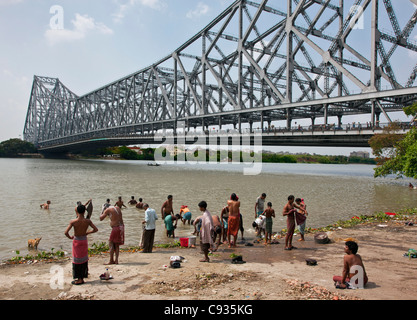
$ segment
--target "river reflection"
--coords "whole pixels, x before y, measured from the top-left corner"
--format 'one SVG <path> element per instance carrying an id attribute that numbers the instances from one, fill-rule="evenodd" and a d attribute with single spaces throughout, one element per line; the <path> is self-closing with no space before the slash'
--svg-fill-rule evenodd
<path id="1" fill-rule="evenodd" d="M 141 222 L 144 216 L 144 212 L 126 204 L 132 195 L 137 199 L 141 197 L 160 215 L 160 209 L 168 194 L 174 195 L 174 209 L 177 214 L 182 204 L 189 205 L 194 219 L 199 213 L 197 204 L 202 200 L 207 201 L 210 213 L 219 215 L 231 194 L 235 192 L 240 197 L 246 237 L 253 237 L 254 204 L 259 195 L 265 192 L 277 215 L 273 222 L 273 232 L 285 228 L 285 220 L 281 213 L 289 194 L 305 199 L 309 213 L 307 225 L 311 227 L 323 226 L 361 214 L 371 214 L 377 211 L 394 211 L 402 208 L 416 206 L 417 191 L 407 189 L 408 180 L 373 179 L 373 166 L 363 165 L 270 164 L 262 164 L 262 174 L 248 176 L 243 174 L 243 167 L 238 164 L 207 164 L 193 165 L 167 164 L 157 167 L 148 166 L 147 162 L 129 161 L 90 161 L 31 159 L 0 159 L 0 167 L 3 176 L 0 183 L 0 190 L 8 209 L 1 210 L 0 260 L 17 255 L 12 251 L 19 250 L 21 255 L 27 254 L 27 239 L 42 237 L 39 250 L 61 249 L 71 251 L 71 241 L 63 235 L 70 220 L 75 218 L 75 203 L 93 198 L 94 210 L 92 219 L 99 229 L 98 233 L 89 236 L 89 243 L 107 241 L 110 231 L 108 219 L 100 223 L 98 217 L 103 203 L 109 197 L 113 205 L 121 195 L 128 208 L 122 210 L 126 227 L 126 245 L 137 245 L 141 235 Z M 163 224 L 160 219 L 157 224 L 156 242 L 167 242 Z M 189 236 L 194 227 L 177 224 L 176 237 Z M 51 209 L 42 211 L 38 206 L 47 200 L 52 200 Z"/>

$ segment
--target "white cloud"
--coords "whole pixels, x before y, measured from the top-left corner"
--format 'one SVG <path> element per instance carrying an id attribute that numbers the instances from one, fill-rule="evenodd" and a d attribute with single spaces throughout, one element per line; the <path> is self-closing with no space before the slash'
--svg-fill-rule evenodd
<path id="1" fill-rule="evenodd" d="M 196 9 L 188 11 L 188 12 L 186 15 L 186 17 L 191 19 L 198 18 L 205 15 L 210 11 L 210 7 L 207 5 L 201 2 L 199 2 L 196 8 Z"/>
<path id="2" fill-rule="evenodd" d="M 160 0 L 123 0 L 125 1 L 118 0 L 114 0 L 115 2 L 118 6 L 118 8 L 117 12 L 113 14 L 113 16 L 114 22 L 118 23 L 122 22 L 122 21 L 130 10 L 134 7 L 138 5 L 156 10 L 161 10 L 165 8 L 166 4 Z"/>
<path id="3" fill-rule="evenodd" d="M 109 35 L 113 34 L 113 30 L 109 28 L 104 24 L 99 22 L 95 22 L 94 18 L 90 17 L 87 15 L 81 15 L 77 13 L 74 20 L 71 21 L 73 28 L 72 30 L 66 29 L 59 29 L 57 30 L 49 28 L 45 33 L 45 36 L 50 44 L 53 45 L 63 42 L 69 42 L 83 39 L 90 33 L 94 32 L 105 35 Z"/>

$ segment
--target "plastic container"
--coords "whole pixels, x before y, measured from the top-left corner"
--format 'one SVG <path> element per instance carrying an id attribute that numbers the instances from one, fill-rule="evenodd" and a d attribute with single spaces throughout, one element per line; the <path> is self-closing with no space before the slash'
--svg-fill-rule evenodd
<path id="1" fill-rule="evenodd" d="M 194 245 L 195 247 L 196 243 L 196 238 L 195 236 L 192 236 L 188 237 L 188 243 L 189 247 L 193 246 Z"/>
<path id="2" fill-rule="evenodd" d="M 180 243 L 181 247 L 188 247 L 189 243 L 189 239 L 187 238 L 180 238 Z"/>

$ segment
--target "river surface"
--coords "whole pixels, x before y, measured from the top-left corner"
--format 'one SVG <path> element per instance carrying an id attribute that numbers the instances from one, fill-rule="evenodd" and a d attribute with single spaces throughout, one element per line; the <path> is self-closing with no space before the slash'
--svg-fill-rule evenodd
<path id="1" fill-rule="evenodd" d="M 232 192 L 240 197 L 245 230 L 244 237 L 254 238 L 253 224 L 255 199 L 264 191 L 267 195 L 266 202 L 271 201 L 277 217 L 273 220 L 273 232 L 286 228 L 286 222 L 281 213 L 289 195 L 304 198 L 309 212 L 307 227 L 326 226 L 342 219 L 348 219 L 355 215 L 370 214 L 381 211 L 394 211 L 408 207 L 416 207 L 417 191 L 407 189 L 409 180 L 389 178 L 373 179 L 373 166 L 365 165 L 285 164 L 262 164 L 261 174 L 244 175 L 245 165 L 233 163 L 215 164 L 193 164 L 166 163 L 158 167 L 153 167 L 142 161 L 94 160 L 7 159 L 0 159 L 1 180 L 0 190 L 4 206 L 0 213 L 0 261 L 15 256 L 18 249 L 21 255 L 27 255 L 27 240 L 42 237 L 38 250 L 63 250 L 70 253 L 72 242 L 63 234 L 71 219 L 75 218 L 75 206 L 77 201 L 85 202 L 92 197 L 94 206 L 92 220 L 99 229 L 98 233 L 89 236 L 89 243 L 107 241 L 110 233 L 109 220 L 98 221 L 102 205 L 108 197 L 113 205 L 120 195 L 128 207 L 122 210 L 126 231 L 125 246 L 138 245 L 141 235 L 141 224 L 145 212 L 127 204 L 131 196 L 142 197 L 159 215 L 155 238 L 156 243 L 168 242 L 159 210 L 169 194 L 173 195 L 174 210 L 177 214 L 182 204 L 188 205 L 194 218 L 200 215 L 197 204 L 202 200 L 206 200 L 210 213 L 219 215 Z M 188 236 L 194 231 L 193 227 L 179 223 L 176 232 L 176 237 Z M 43 210 L 38 206 L 48 200 L 52 202 L 49 210 Z"/>

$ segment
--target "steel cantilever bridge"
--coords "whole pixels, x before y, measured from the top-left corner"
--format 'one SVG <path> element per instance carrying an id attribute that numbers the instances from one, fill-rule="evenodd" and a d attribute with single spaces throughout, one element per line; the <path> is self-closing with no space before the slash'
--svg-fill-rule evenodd
<path id="1" fill-rule="evenodd" d="M 412 33 L 417 21 L 417 10 L 405 11 L 403 6 L 406 1 L 376 0 L 315 0 L 261 1 L 237 0 L 206 27 L 168 56 L 148 67 L 82 96 L 78 96 L 55 78 L 35 76 L 24 129 L 24 139 L 33 143 L 46 152 L 65 152 L 103 146 L 153 143 L 157 133 L 170 132 L 176 138 L 196 131 L 206 132 L 215 128 L 218 136 L 235 134 L 250 135 L 261 134 L 265 145 L 367 146 L 368 138 L 380 129 L 380 115 L 390 122 L 390 113 L 398 111 L 417 100 L 417 88 L 414 84 L 417 76 L 417 65 L 400 63 L 417 54 L 417 43 L 413 41 Z M 350 115 L 367 115 L 368 122 L 355 125 L 342 123 L 342 117 Z M 406 20 L 401 22 L 396 13 L 401 11 Z M 295 124 L 306 120 L 310 125 L 301 127 Z M 225 130 L 226 125 L 233 125 L 232 130 Z"/>

